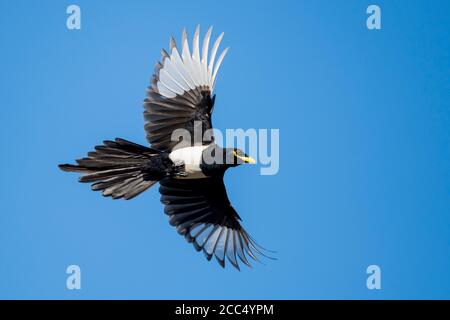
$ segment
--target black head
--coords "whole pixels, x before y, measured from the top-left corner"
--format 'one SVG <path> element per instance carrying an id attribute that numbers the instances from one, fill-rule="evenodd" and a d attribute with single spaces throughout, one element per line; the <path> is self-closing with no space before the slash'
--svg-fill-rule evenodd
<path id="1" fill-rule="evenodd" d="M 208 176 L 223 175 L 228 168 L 233 167 L 240 165 L 244 163 L 255 163 L 257 162 L 248 156 L 242 151 L 238 149 L 234 148 L 222 148 L 212 143 L 208 148 L 203 151 L 202 158 L 202 162 L 200 166 L 203 173 Z"/>

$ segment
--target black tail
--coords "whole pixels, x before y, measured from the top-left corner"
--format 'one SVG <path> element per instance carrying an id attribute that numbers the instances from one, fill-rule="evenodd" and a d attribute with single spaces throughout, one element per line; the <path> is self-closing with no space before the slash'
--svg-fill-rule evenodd
<path id="1" fill-rule="evenodd" d="M 95 151 L 87 153 L 89 157 L 76 160 L 78 165 L 64 164 L 59 165 L 60 169 L 70 172 L 79 172 L 85 174 L 78 180 L 81 182 L 92 183 L 92 190 L 103 190 L 102 194 L 105 196 L 112 196 L 113 199 L 123 198 L 127 200 L 133 198 L 158 182 L 159 178 L 151 175 L 145 169 L 152 157 L 159 155 L 160 151 L 142 146 L 119 138 L 114 141 L 104 141 L 104 145 L 96 146 Z"/>

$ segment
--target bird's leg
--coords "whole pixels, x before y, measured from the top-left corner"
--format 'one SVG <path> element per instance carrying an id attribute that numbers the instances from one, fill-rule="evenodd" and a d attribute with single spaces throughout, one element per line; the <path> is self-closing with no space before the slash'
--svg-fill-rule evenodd
<path id="1" fill-rule="evenodd" d="M 168 173 L 168 175 L 171 175 L 175 177 L 187 177 L 188 175 L 188 173 L 184 171 L 185 168 L 183 163 L 179 163 L 181 164 L 175 164 L 172 168 L 171 172 Z"/>
<path id="2" fill-rule="evenodd" d="M 173 175 L 176 177 L 187 177 L 188 175 L 188 173 L 183 171 L 184 172 L 177 172 Z"/>

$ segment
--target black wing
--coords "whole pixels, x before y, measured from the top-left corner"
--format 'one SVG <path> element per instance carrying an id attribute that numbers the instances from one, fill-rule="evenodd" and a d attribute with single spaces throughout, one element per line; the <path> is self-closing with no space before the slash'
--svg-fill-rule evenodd
<path id="1" fill-rule="evenodd" d="M 240 225 L 240 217 L 230 203 L 222 177 L 219 178 L 189 179 L 180 179 L 166 178 L 160 182 L 161 201 L 165 206 L 165 213 L 170 217 L 169 224 L 176 226 L 178 233 L 184 236 L 188 242 L 192 242 L 197 251 L 203 251 L 208 260 L 215 256 L 220 265 L 224 268 L 226 257 L 233 266 L 239 269 L 238 258 L 245 264 L 250 266 L 247 256 L 257 261 L 257 254 L 266 255 L 263 250 Z"/>
<path id="2" fill-rule="evenodd" d="M 172 37 L 170 43 L 170 54 L 163 49 L 161 62 L 157 62 L 150 87 L 147 92 L 148 97 L 144 102 L 145 129 L 147 133 L 147 139 L 153 148 L 164 151 L 171 151 L 179 141 L 173 141 L 172 134 L 178 129 L 186 129 L 190 135 L 190 139 L 183 138 L 183 144 L 188 145 L 199 143 L 208 144 L 213 141 L 212 133 L 209 138 L 202 142 L 202 136 L 194 137 L 194 126 L 197 126 L 199 132 L 203 133 L 212 128 L 211 117 L 215 96 L 212 95 L 218 70 L 227 50 L 226 48 L 215 62 L 215 57 L 223 34 L 217 39 L 212 48 L 210 56 L 208 56 L 209 44 L 212 29 L 210 28 L 205 36 L 202 47 L 202 54 L 200 58 L 199 35 L 199 27 L 197 27 L 192 44 L 192 55 L 189 48 L 186 31 L 183 31 L 181 55 Z"/>

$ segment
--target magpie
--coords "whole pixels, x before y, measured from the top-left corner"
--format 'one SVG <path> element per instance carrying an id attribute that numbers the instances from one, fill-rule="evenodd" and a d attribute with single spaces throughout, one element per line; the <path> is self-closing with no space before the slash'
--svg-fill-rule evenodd
<path id="1" fill-rule="evenodd" d="M 218 37 L 209 52 L 212 27 L 209 28 L 203 40 L 201 51 L 199 41 L 201 29 L 197 26 L 192 43 L 192 54 L 189 46 L 187 32 L 183 29 L 180 49 L 172 36 L 170 40 L 170 51 L 161 50 L 161 59 L 156 65 L 144 104 L 145 129 L 150 147 L 143 146 L 120 138 L 104 141 L 102 145 L 95 146 L 95 151 L 89 152 L 87 157 L 76 160 L 76 164 L 62 164 L 58 167 L 64 171 L 81 173 L 80 182 L 92 184 L 90 188 L 114 199 L 122 198 L 128 200 L 133 198 L 159 182 L 160 186 L 161 201 L 164 205 L 164 211 L 169 217 L 169 222 L 187 241 L 192 243 L 197 251 L 203 251 L 208 261 L 214 256 L 223 268 L 227 259 L 236 269 L 240 270 L 240 261 L 250 267 L 249 257 L 256 261 L 260 255 L 270 257 L 262 246 L 261 248 L 241 225 L 241 218 L 230 203 L 223 180 L 226 169 L 246 163 L 257 163 L 252 158 L 237 148 L 223 148 L 214 143 L 214 135 L 198 135 L 195 131 L 207 132 L 213 128 L 211 118 L 215 100 L 213 93 L 218 72 L 228 48 L 222 51 L 216 60 L 218 49 L 224 34 Z M 181 137 L 173 138 L 176 131 L 183 133 Z"/>

